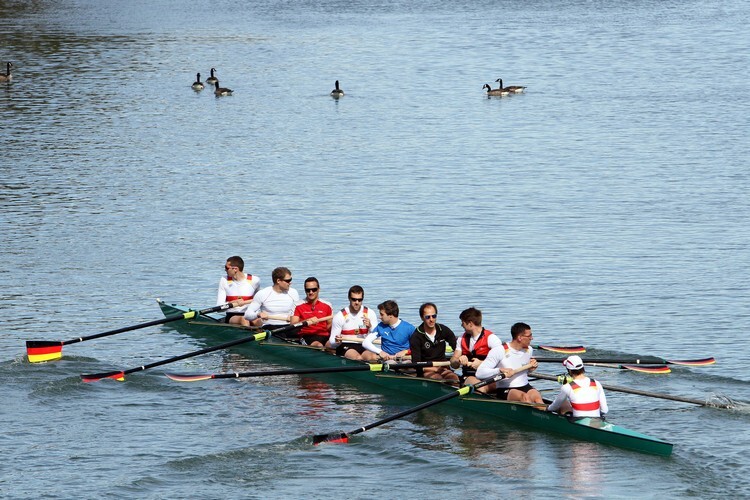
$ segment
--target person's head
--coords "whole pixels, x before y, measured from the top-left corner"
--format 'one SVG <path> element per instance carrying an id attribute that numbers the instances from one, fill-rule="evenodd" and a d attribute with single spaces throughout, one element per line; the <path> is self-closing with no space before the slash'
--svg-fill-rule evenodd
<path id="1" fill-rule="evenodd" d="M 398 319 L 399 313 L 399 308 L 396 302 L 392 300 L 387 300 L 377 306 L 380 314 L 381 321 L 387 324 L 391 324 L 395 323 Z"/>
<path id="2" fill-rule="evenodd" d="M 319 293 L 319 283 L 316 277 L 308 277 L 304 283 L 304 289 L 307 301 L 314 301 L 318 299 Z"/>
<path id="3" fill-rule="evenodd" d="M 229 273 L 235 270 L 242 272 L 244 269 L 244 262 L 242 258 L 238 256 L 232 256 L 227 259 L 225 265 L 225 270 L 229 276 Z"/>
<path id="4" fill-rule="evenodd" d="M 348 294 L 348 298 L 351 311 L 357 313 L 362 306 L 364 297 L 364 292 L 363 288 L 359 285 L 355 285 L 350 288 Z"/>
<path id="5" fill-rule="evenodd" d="M 474 307 L 469 307 L 471 308 L 466 309 L 460 313 L 459 317 L 461 324 L 465 331 L 470 332 L 477 328 L 481 329 L 482 323 L 482 312 L 478 309 Z"/>
<path id="6" fill-rule="evenodd" d="M 579 356 L 575 355 L 571 355 L 563 361 L 563 365 L 572 376 L 575 377 L 585 372 L 584 364 L 582 360 Z"/>
<path id="7" fill-rule="evenodd" d="M 531 335 L 531 327 L 527 324 L 522 322 L 518 322 L 513 324 L 511 328 L 511 336 L 512 340 L 516 340 L 523 335 Z"/>
<path id="8" fill-rule="evenodd" d="M 288 268 L 284 267 L 276 267 L 272 272 L 272 280 L 275 286 L 277 286 L 283 291 L 289 290 L 292 280 L 292 276 L 291 272 Z"/>
<path id="9" fill-rule="evenodd" d="M 421 305 L 419 309 L 419 313 L 420 317 L 424 322 L 425 326 L 430 329 L 434 328 L 436 323 L 437 314 L 438 312 L 437 307 L 434 303 L 428 302 Z"/>

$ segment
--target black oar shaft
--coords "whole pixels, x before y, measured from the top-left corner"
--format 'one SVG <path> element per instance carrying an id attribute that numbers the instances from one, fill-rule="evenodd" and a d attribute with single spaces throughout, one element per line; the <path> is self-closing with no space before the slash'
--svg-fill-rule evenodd
<path id="1" fill-rule="evenodd" d="M 160 319 L 120 328 L 88 336 L 73 339 L 61 342 L 63 346 L 75 343 L 99 338 L 126 332 L 158 325 L 185 319 L 189 319 L 199 315 L 204 315 L 213 312 L 217 312 L 229 309 L 234 306 L 230 303 L 220 305 L 197 311 L 190 311 Z"/>
<path id="2" fill-rule="evenodd" d="M 583 363 L 603 363 L 626 364 L 634 364 L 632 365 L 641 364 L 668 364 L 667 360 L 658 357 L 650 356 L 639 358 L 582 358 Z M 539 357 L 534 358 L 539 362 L 559 362 L 561 363 L 567 358 Z"/>
<path id="3" fill-rule="evenodd" d="M 701 406 L 708 406 L 726 408 L 730 408 L 730 405 L 708 403 L 708 401 L 696 399 L 680 397 L 667 394 L 651 392 L 606 384 L 602 383 L 602 387 L 607 390 L 651 397 L 680 402 L 695 404 Z M 559 380 L 557 376 L 542 374 L 534 372 L 534 376 L 541 379 L 556 381 Z"/>
<path id="4" fill-rule="evenodd" d="M 315 374 L 366 371 L 381 372 L 381 371 L 405 369 L 430 367 L 436 364 L 432 362 L 413 362 L 415 363 L 383 364 L 373 364 L 356 366 L 324 367 L 319 368 L 279 370 L 248 372 L 224 373 L 211 375 L 212 379 L 235 378 L 246 378 L 272 376 Z"/>

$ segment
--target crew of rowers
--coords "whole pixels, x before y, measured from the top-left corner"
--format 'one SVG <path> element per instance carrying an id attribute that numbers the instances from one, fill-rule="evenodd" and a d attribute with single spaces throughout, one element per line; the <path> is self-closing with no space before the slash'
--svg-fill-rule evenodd
<path id="1" fill-rule="evenodd" d="M 244 260 L 237 255 L 226 259 L 225 274 L 220 280 L 216 305 L 231 302 L 234 307 L 227 310 L 225 321 L 231 324 L 261 327 L 272 330 L 304 322 L 300 328 L 285 328 L 277 335 L 314 347 L 323 348 L 349 359 L 370 362 L 400 360 L 410 356 L 412 362 L 444 362 L 451 349 L 450 366 L 436 366 L 417 368 L 417 375 L 458 384 L 473 385 L 502 373 L 506 377 L 476 390 L 496 395 L 499 399 L 546 406 L 539 391 L 529 384 L 528 373 L 538 368 L 531 345 L 533 338 L 531 327 L 525 323 L 515 323 L 511 328 L 511 340 L 505 343 L 491 331 L 483 327 L 481 311 L 473 307 L 463 310 L 459 316 L 464 333 L 458 338 L 448 326 L 437 322 L 438 308 L 433 302 L 420 305 L 419 313 L 422 323 L 416 327 L 399 318 L 399 307 L 395 301 L 387 300 L 377 306 L 378 313 L 364 305 L 364 289 L 356 284 L 348 290 L 348 305 L 335 314 L 330 303 L 320 298 L 320 283 L 315 277 L 309 277 L 304 282 L 305 299 L 300 299 L 299 294 L 292 286 L 292 273 L 287 267 L 278 267 L 271 272 L 273 285 L 260 289 L 260 279 L 244 272 Z M 576 416 L 603 416 L 608 410 L 605 396 L 600 383 L 586 377 L 582 360 L 577 356 L 570 356 L 563 363 L 568 372 L 566 383 L 558 396 L 547 409 Z M 513 372 L 525 365 L 532 366 L 528 370 Z M 461 377 L 453 371 L 461 368 Z"/>

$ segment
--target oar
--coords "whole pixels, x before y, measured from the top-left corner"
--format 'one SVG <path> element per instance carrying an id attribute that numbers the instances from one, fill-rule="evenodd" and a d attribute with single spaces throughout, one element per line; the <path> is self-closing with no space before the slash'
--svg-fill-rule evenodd
<path id="1" fill-rule="evenodd" d="M 662 365 L 669 364 L 691 366 L 704 366 L 713 364 L 717 361 L 713 357 L 688 360 L 667 360 L 659 357 L 651 356 L 637 358 L 599 358 L 583 359 L 584 364 L 599 363 L 609 363 L 629 365 Z M 565 358 L 549 358 L 539 357 L 535 359 L 539 362 L 562 362 Z"/>
<path id="2" fill-rule="evenodd" d="M 652 374 L 667 374 L 671 373 L 671 369 L 665 365 L 630 365 L 616 364 L 592 362 L 587 362 L 586 365 L 589 366 L 612 368 Z"/>
<path id="3" fill-rule="evenodd" d="M 71 344 L 108 336 L 180 320 L 185 319 L 190 319 L 200 315 L 227 310 L 237 306 L 232 302 L 197 311 L 191 310 L 187 312 L 157 320 L 151 321 L 83 337 L 62 341 L 26 341 L 28 359 L 32 363 L 45 362 L 60 359 L 62 356 L 62 346 Z"/>
<path id="4" fill-rule="evenodd" d="M 203 349 L 152 363 L 142 366 L 126 370 L 108 372 L 95 374 L 81 375 L 83 382 L 94 382 L 106 378 L 111 378 L 116 380 L 123 381 L 126 374 L 140 371 L 196 356 L 227 348 L 244 343 L 263 340 L 268 337 L 269 332 L 262 332 L 257 334 Z M 274 334 L 295 329 L 307 325 L 307 320 L 299 323 L 288 325 L 271 332 Z"/>
<path id="5" fill-rule="evenodd" d="M 667 394 L 650 392 L 618 386 L 601 384 L 605 390 L 628 393 L 669 400 L 694 404 L 702 406 L 722 408 L 732 408 L 732 404 L 712 403 L 706 400 L 693 399 L 674 396 Z M 542 374 L 534 372 L 534 377 L 547 380 L 558 381 L 558 376 Z"/>
<path id="6" fill-rule="evenodd" d="M 586 352 L 586 348 L 583 346 L 554 346 L 536 345 L 532 345 L 533 348 L 552 352 L 556 352 L 564 354 L 577 354 Z"/>
<path id="7" fill-rule="evenodd" d="M 481 381 L 477 384 L 465 386 L 457 390 L 412 408 L 390 416 L 373 423 L 364 426 L 349 432 L 343 432 L 339 431 L 334 433 L 315 435 L 313 438 L 313 444 L 316 445 L 323 442 L 340 443 L 347 443 L 351 436 L 358 434 L 400 418 L 404 417 L 453 398 L 471 393 L 475 390 L 505 378 L 505 376 L 501 371 L 498 375 Z M 527 370 L 532 367 L 532 364 L 527 364 L 517 369 L 513 370 L 513 375 L 522 371 Z"/>
<path id="8" fill-rule="evenodd" d="M 209 374 L 186 374 L 164 373 L 167 377 L 173 380 L 183 382 L 193 382 L 214 379 L 241 378 L 274 376 L 333 373 L 363 371 L 382 372 L 386 372 L 390 370 L 395 370 L 415 368 L 449 366 L 449 361 L 441 362 L 430 362 L 366 364 L 355 366 L 344 366 L 324 368 L 296 369 L 279 370 L 248 372 L 221 373 Z"/>

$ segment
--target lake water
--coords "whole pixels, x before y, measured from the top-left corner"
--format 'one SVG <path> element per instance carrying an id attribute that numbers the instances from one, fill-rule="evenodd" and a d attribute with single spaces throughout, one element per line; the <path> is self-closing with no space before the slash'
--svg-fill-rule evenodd
<path id="1" fill-rule="evenodd" d="M 211 2 L 40 1 L 0 3 L 0 70 L 13 61 L 13 83 L 0 83 L 0 208 L 0 305 L 2 312 L 0 496 L 8 498 L 255 498 L 346 497 L 633 498 L 749 496 L 748 414 L 610 392 L 610 420 L 675 443 L 674 456 L 666 459 L 571 440 L 436 407 L 356 436 L 351 445 L 311 447 L 304 436 L 365 425 L 415 403 L 371 394 L 337 379 L 290 377 L 180 384 L 167 380 L 159 369 L 129 376 L 126 383 L 80 383 L 79 374 L 127 368 L 198 349 L 203 345 L 166 325 L 68 346 L 60 362 L 32 366 L 25 359 L 25 340 L 63 340 L 160 318 L 156 297 L 200 308 L 212 306 L 225 258 L 238 253 L 267 286 L 274 266 L 290 266 L 298 289 L 309 274 L 319 277 L 323 296 L 342 308 L 350 285 L 362 284 L 370 307 L 388 298 L 398 300 L 405 320 L 417 322 L 417 306 L 428 299 L 439 304 L 441 321 L 458 330 L 457 313 L 471 305 L 484 310 L 485 325 L 505 337 L 513 322 L 528 321 L 539 344 L 586 344 L 591 355 L 656 355 L 670 359 L 716 357 L 718 364 L 660 376 L 591 368 L 593 375 L 606 383 L 699 399 L 716 394 L 750 402 L 747 333 L 750 329 L 750 220 L 748 157 L 750 102 L 747 2 L 562 1 L 500 2 Z M 169 365 L 171 371 L 220 371 L 269 366 L 235 353 L 219 352 Z M 205 81 L 211 67 L 235 95 L 221 98 L 189 88 L 199 71 Z M 527 85 L 525 94 L 488 99 L 481 87 L 501 77 L 506 85 Z M 328 96 L 337 78 L 346 94 L 340 101 Z"/>

